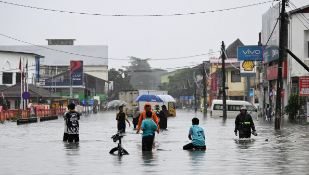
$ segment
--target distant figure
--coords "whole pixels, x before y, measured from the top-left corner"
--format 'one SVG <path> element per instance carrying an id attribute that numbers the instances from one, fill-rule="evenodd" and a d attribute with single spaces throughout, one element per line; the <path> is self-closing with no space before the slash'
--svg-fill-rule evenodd
<path id="1" fill-rule="evenodd" d="M 164 105 L 160 106 L 162 107 L 162 109 L 159 113 L 159 115 L 158 115 L 160 119 L 159 123 L 160 129 L 167 129 L 167 119 L 169 115 L 169 111 L 168 111 L 166 106 Z"/>
<path id="2" fill-rule="evenodd" d="M 189 139 L 193 141 L 192 142 L 188 144 L 183 146 L 183 150 L 206 150 L 205 139 L 205 135 L 204 130 L 203 128 L 199 126 L 199 119 L 197 118 L 193 118 L 192 121 L 192 126 L 190 128 L 188 136 Z"/>
<path id="3" fill-rule="evenodd" d="M 130 123 L 128 119 L 127 120 L 127 115 L 125 114 L 123 110 L 123 106 L 119 106 L 119 111 L 116 116 L 117 124 L 118 132 L 123 133 L 125 133 L 126 125 L 125 121 L 126 122 L 129 124 L 129 128 L 130 127 Z"/>
<path id="4" fill-rule="evenodd" d="M 152 150 L 155 134 L 155 132 L 158 128 L 157 124 L 152 120 L 152 113 L 151 111 L 147 111 L 146 114 L 146 120 L 145 118 L 142 122 L 141 129 L 143 131 L 142 138 L 142 151 L 150 151 Z"/>
<path id="5" fill-rule="evenodd" d="M 241 109 L 240 114 L 238 114 L 235 120 L 235 130 L 234 130 L 236 137 L 237 135 L 237 130 L 239 133 L 239 138 L 251 138 L 251 133 L 256 136 L 257 134 L 255 128 L 254 123 L 250 114 L 247 113 L 247 111 L 246 107 L 241 107 Z M 252 133 L 251 131 L 252 128 Z"/>
<path id="6" fill-rule="evenodd" d="M 272 109 L 270 105 L 268 104 L 267 103 L 266 112 L 266 121 L 269 121 L 267 120 L 271 121 L 272 117 Z"/>
<path id="7" fill-rule="evenodd" d="M 80 115 L 79 113 L 75 111 L 75 105 L 74 103 L 70 103 L 68 106 L 68 110 L 70 110 L 65 114 L 64 118 L 66 123 L 67 139 L 68 142 L 72 142 L 74 141 L 75 143 L 79 142 L 79 124 L 78 120 L 80 119 Z M 65 136 L 63 140 L 65 141 Z"/>
<path id="8" fill-rule="evenodd" d="M 158 125 L 159 128 L 159 120 L 155 112 L 152 111 L 151 106 L 149 103 L 146 103 L 144 107 L 144 111 L 141 113 L 140 114 L 138 122 L 137 131 L 136 133 L 138 134 L 140 132 L 142 121 L 146 118 L 146 114 L 149 110 L 152 114 L 152 118 L 151 116 L 152 120 Z M 159 134 L 159 129 L 157 131 Z"/>
<path id="9" fill-rule="evenodd" d="M 134 111 L 133 117 L 133 121 L 132 121 L 134 128 L 135 130 L 138 123 L 138 121 L 140 114 L 139 109 L 137 106 Z"/>
<path id="10" fill-rule="evenodd" d="M 155 112 L 157 116 L 159 116 L 160 110 L 160 106 L 159 105 L 155 105 Z"/>

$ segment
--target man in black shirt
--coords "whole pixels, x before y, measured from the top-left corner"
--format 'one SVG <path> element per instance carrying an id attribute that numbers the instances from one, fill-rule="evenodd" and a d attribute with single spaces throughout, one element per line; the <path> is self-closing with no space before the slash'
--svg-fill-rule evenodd
<path id="1" fill-rule="evenodd" d="M 80 115 L 79 113 L 75 111 L 75 105 L 74 103 L 70 103 L 68 106 L 69 112 L 66 113 L 64 117 L 66 124 L 66 129 L 68 136 L 68 142 L 72 142 L 74 141 L 75 143 L 79 142 L 79 124 L 78 120 L 80 119 Z"/>
<path id="2" fill-rule="evenodd" d="M 241 107 L 241 109 L 240 114 L 238 114 L 235 120 L 235 130 L 234 130 L 236 137 L 237 135 L 237 130 L 239 133 L 239 138 L 250 138 L 251 136 L 251 128 L 252 130 L 252 134 L 256 136 L 257 134 L 255 128 L 254 123 L 250 114 L 247 113 L 247 111 L 246 107 Z"/>

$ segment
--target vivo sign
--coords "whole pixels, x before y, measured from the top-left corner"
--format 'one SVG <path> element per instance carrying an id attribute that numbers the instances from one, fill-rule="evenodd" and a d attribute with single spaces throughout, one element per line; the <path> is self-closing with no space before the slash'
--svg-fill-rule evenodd
<path id="1" fill-rule="evenodd" d="M 243 61 L 247 60 L 254 61 L 263 61 L 263 47 L 261 46 L 242 46 L 237 48 L 237 57 L 239 61 Z"/>

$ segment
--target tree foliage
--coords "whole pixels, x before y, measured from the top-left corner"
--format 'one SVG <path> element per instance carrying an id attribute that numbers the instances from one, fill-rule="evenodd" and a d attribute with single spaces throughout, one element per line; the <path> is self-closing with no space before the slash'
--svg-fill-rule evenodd
<path id="1" fill-rule="evenodd" d="M 120 91 L 127 90 L 131 90 L 132 88 L 132 86 L 130 84 L 130 77 L 127 71 L 120 69 L 117 70 L 113 68 L 109 70 L 108 75 L 108 79 L 113 82 L 113 90 L 108 94 L 110 99 L 118 99 L 118 95 Z"/>
<path id="2" fill-rule="evenodd" d="M 174 75 L 173 75 L 169 77 L 169 83 L 165 83 L 161 85 L 161 89 L 163 90 L 167 90 L 171 96 L 178 98 L 181 96 L 192 96 L 194 93 L 194 85 L 195 81 L 193 77 L 194 77 L 194 73 L 195 71 L 195 75 L 199 75 L 201 73 L 194 69 L 189 68 L 178 70 L 177 71 Z"/>
<path id="3" fill-rule="evenodd" d="M 302 105 L 304 105 L 305 102 L 304 101 L 298 94 L 291 94 L 289 98 L 287 106 L 285 107 L 285 111 L 288 115 L 290 120 L 291 119 L 295 119 L 297 115 L 299 110 L 301 109 Z"/>

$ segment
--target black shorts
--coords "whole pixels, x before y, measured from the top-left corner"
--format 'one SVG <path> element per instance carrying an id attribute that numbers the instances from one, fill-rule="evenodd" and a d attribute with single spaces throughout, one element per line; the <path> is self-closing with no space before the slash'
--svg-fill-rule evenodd
<path id="1" fill-rule="evenodd" d="M 68 134 L 68 142 L 72 143 L 74 140 L 75 143 L 79 142 L 79 134 Z"/>
<path id="2" fill-rule="evenodd" d="M 183 146 L 183 150 L 206 150 L 206 146 L 196 146 L 191 143 L 188 144 Z"/>
<path id="3" fill-rule="evenodd" d="M 152 149 L 153 144 L 154 140 L 154 135 L 152 136 L 143 136 L 142 139 L 142 150 L 145 151 L 151 151 Z"/>
<path id="4" fill-rule="evenodd" d="M 63 137 L 63 141 L 68 141 L 68 133 L 64 133 Z"/>

